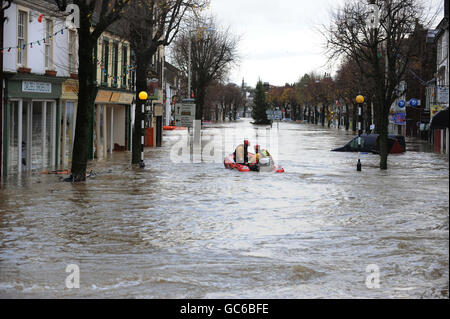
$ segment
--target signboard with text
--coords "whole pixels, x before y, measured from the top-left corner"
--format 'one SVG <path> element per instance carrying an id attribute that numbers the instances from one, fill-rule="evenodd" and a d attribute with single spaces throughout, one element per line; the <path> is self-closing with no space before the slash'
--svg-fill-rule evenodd
<path id="1" fill-rule="evenodd" d="M 448 104 L 449 102 L 449 87 L 440 86 L 438 87 L 437 88 L 437 102 L 440 103 Z"/>
<path id="2" fill-rule="evenodd" d="M 177 103 L 175 106 L 175 126 L 180 127 L 193 127 L 193 123 L 195 119 L 196 106 L 195 103 L 185 102 L 181 103 Z"/>
<path id="3" fill-rule="evenodd" d="M 430 108 L 430 119 L 432 119 L 436 113 L 437 113 L 445 108 L 441 105 L 431 105 Z"/>
<path id="4" fill-rule="evenodd" d="M 400 113 L 395 113 L 394 116 L 394 123 L 398 125 L 406 125 L 406 113 L 402 113 L 404 112 Z"/>
<path id="5" fill-rule="evenodd" d="M 52 93 L 52 84 L 47 82 L 26 81 L 25 81 L 22 81 L 22 92 L 41 93 Z"/>

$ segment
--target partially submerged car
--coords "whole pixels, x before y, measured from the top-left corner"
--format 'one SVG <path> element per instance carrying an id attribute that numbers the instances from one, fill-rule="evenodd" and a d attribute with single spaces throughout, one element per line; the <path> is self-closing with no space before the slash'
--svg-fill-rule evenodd
<path id="1" fill-rule="evenodd" d="M 342 147 L 331 150 L 337 152 L 363 152 L 379 154 L 379 145 L 378 141 L 379 135 L 377 134 L 362 134 L 361 137 L 361 148 L 358 147 L 358 137 L 353 138 L 352 140 Z M 406 152 L 406 144 L 404 136 L 398 135 L 388 135 L 388 146 L 391 154 L 398 154 Z"/>

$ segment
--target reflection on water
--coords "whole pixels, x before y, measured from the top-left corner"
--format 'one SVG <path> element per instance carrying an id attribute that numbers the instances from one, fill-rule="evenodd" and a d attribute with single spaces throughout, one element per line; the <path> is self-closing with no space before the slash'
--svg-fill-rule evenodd
<path id="1" fill-rule="evenodd" d="M 96 162 L 93 170 L 100 173 L 85 184 L 72 185 L 61 181 L 62 177 L 51 175 L 36 175 L 10 179 L 0 192 L 0 297 L 46 297 L 69 298 L 75 297 L 138 298 L 311 298 L 322 297 L 341 298 L 352 297 L 375 298 L 448 298 L 449 224 L 448 214 L 449 177 L 447 157 L 427 152 L 421 143 L 410 141 L 407 154 L 389 157 L 389 171 L 379 171 L 377 155 L 362 155 L 363 172 L 356 173 L 356 153 L 333 153 L 328 150 L 343 145 L 352 135 L 315 126 L 281 123 L 278 131 L 275 126 L 272 132 L 278 136 L 278 153 L 275 157 L 286 170 L 286 174 L 250 173 L 245 174 L 224 169 L 223 164 L 208 160 L 195 164 L 171 163 L 167 154 L 184 132 L 167 132 L 163 148 L 146 150 L 146 170 L 129 167 L 129 154 L 117 153 L 107 161 Z M 231 130 L 239 142 L 243 137 L 256 138 L 254 129 L 246 120 L 237 123 L 205 128 L 205 135 L 224 135 L 225 130 Z M 69 263 L 80 266 L 80 289 L 65 289 L 66 267 Z M 380 269 L 380 289 L 368 289 L 365 284 L 366 266 L 376 264 Z M 215 144 L 224 154 L 232 151 L 234 140 Z"/>

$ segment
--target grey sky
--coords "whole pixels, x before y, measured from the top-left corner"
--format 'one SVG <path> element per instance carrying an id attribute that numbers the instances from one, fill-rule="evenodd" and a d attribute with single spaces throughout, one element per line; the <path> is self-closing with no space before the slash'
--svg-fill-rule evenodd
<path id="1" fill-rule="evenodd" d="M 230 75 L 230 81 L 240 84 L 243 77 L 248 85 L 255 86 L 258 78 L 275 85 L 282 85 L 296 82 L 302 75 L 311 71 L 324 72 L 330 72 L 324 52 L 324 41 L 319 31 L 322 24 L 329 24 L 330 11 L 345 0 L 216 0 L 211 0 L 211 7 L 209 12 L 216 16 L 219 23 L 230 28 L 233 33 L 241 35 L 242 39 L 239 48 L 241 59 L 240 66 L 234 69 Z M 437 0 L 428 0 L 427 2 L 433 1 L 442 2 Z"/>

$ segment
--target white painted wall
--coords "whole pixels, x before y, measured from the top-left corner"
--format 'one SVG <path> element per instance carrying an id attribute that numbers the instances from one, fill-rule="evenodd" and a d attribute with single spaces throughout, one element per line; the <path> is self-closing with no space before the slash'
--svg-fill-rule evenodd
<path id="1" fill-rule="evenodd" d="M 5 15 L 8 19 L 5 23 L 4 28 L 4 60 L 4 71 L 16 72 L 19 66 L 17 63 L 17 21 L 19 8 L 28 12 L 27 29 L 27 43 L 33 42 L 40 40 L 40 45 L 34 43 L 32 48 L 28 45 L 26 49 L 27 59 L 25 67 L 31 68 L 31 72 L 37 74 L 44 74 L 45 50 L 43 40 L 45 37 L 45 18 L 40 24 L 37 19 L 41 13 L 47 14 L 45 11 L 40 12 L 15 3 L 14 3 L 6 10 Z M 53 70 L 57 71 L 57 76 L 69 76 L 68 67 L 68 30 L 64 30 L 63 34 L 59 33 L 53 37 L 53 66 Z M 65 21 L 55 17 L 50 17 L 53 21 L 53 33 L 57 32 L 65 27 Z M 13 47 L 8 53 L 8 47 Z"/>

